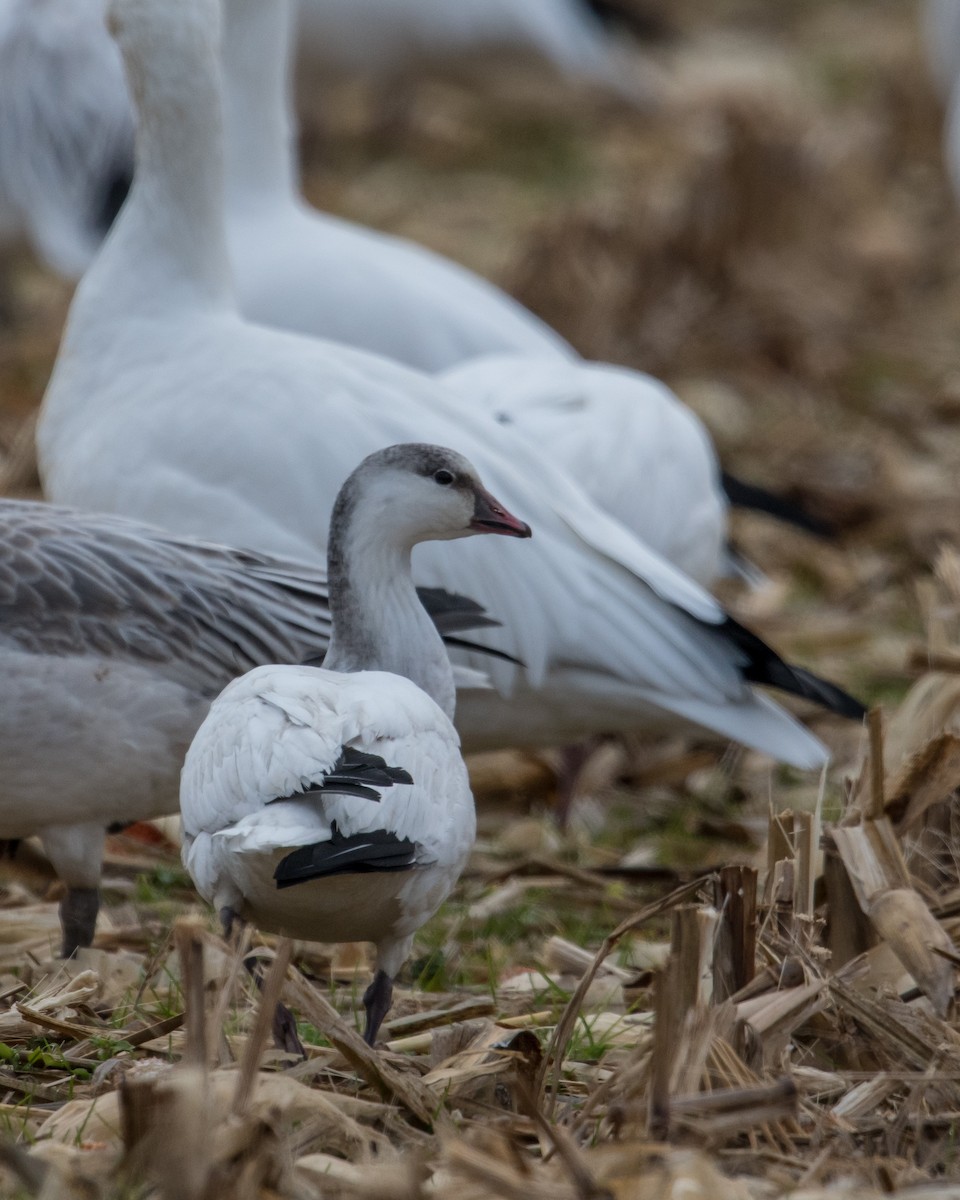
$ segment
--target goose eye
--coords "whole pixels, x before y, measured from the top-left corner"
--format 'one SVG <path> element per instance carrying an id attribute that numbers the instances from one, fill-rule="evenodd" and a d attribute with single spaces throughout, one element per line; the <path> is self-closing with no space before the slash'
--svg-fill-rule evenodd
<path id="1" fill-rule="evenodd" d="M 441 468 L 434 473 L 433 477 L 436 482 L 442 486 L 448 486 L 453 483 L 455 477 L 453 473 L 447 469 Z"/>

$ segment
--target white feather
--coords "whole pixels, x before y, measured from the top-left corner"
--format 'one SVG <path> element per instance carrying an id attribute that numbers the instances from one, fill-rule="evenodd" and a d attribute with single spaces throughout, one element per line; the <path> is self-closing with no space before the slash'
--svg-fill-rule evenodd
<path id="1" fill-rule="evenodd" d="M 472 595 L 503 623 L 502 643 L 525 661 L 523 698 L 510 715 L 511 741 L 524 742 L 545 684 L 574 692 L 582 670 L 608 680 L 617 703 L 584 705 L 582 733 L 633 724 L 619 702 L 625 688 L 637 703 L 679 713 L 695 701 L 707 725 L 728 725 L 729 711 L 738 711 L 737 737 L 761 750 L 768 744 L 750 718 L 757 701 L 740 675 L 738 653 L 708 627 L 724 619 L 716 601 L 597 508 L 574 482 L 520 438 L 486 418 L 456 410 L 447 390 L 414 372 L 370 354 L 246 324 L 233 308 L 222 229 L 214 4 L 174 0 L 160 8 L 129 0 L 115 6 L 126 30 L 122 39 L 144 103 L 142 159 L 133 191 L 99 258 L 78 289 L 39 423 L 38 445 L 45 486 L 52 498 L 107 510 L 138 513 L 179 530 L 301 555 L 322 553 L 332 501 L 349 467 L 371 451 L 395 442 L 427 439 L 465 452 L 501 499 L 536 528 L 531 547 L 475 539 L 454 557 L 423 546 L 414 558 L 418 579 Z M 498 662 L 489 669 L 503 704 L 517 681 L 518 669 Z M 809 763 L 809 738 L 783 713 L 783 742 L 795 733 L 797 750 L 787 760 Z M 467 745 L 484 732 L 464 724 Z"/>

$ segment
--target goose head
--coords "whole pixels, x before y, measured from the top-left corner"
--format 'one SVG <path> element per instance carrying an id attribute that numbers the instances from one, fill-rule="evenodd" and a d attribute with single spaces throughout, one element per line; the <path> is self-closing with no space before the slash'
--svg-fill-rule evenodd
<path id="1" fill-rule="evenodd" d="M 528 525 L 511 514 L 481 483 L 477 471 L 465 457 L 447 448 L 428 444 L 406 443 L 392 446 L 368 456 L 347 480 L 337 500 L 332 519 L 331 541 L 336 541 L 336 532 L 349 524 L 354 533 L 374 523 L 381 537 L 407 547 L 427 540 L 449 540 L 485 533 L 527 538 L 533 533 Z"/>

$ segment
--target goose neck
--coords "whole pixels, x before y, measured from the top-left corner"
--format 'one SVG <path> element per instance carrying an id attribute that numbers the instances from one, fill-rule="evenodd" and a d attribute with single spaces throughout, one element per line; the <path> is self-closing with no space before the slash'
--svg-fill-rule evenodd
<path id="1" fill-rule="evenodd" d="M 224 32 L 222 52 L 225 90 L 225 155 L 228 202 L 232 203 L 262 199 L 294 199 L 298 187 L 295 140 L 296 132 L 290 91 L 293 21 L 290 0 L 226 0 L 224 8 Z"/>
<path id="2" fill-rule="evenodd" d="M 219 56 L 219 21 L 216 3 L 208 0 L 167 0 L 150 8 L 136 0 L 120 9 L 130 9 L 130 22 L 117 33 L 138 115 L 134 182 L 127 200 L 99 256 L 88 273 L 88 289 L 124 313 L 207 304 L 230 306 L 233 297 L 223 221 L 222 116 Z"/>
<path id="3" fill-rule="evenodd" d="M 411 545 L 401 545 L 378 536 L 368 523 L 353 521 L 333 527 L 328 547 L 328 580 L 333 631 L 324 666 L 337 671 L 383 670 L 407 677 L 429 694 L 452 720 L 455 703 L 455 691 L 451 665 L 442 639 L 419 599 L 412 579 Z"/>

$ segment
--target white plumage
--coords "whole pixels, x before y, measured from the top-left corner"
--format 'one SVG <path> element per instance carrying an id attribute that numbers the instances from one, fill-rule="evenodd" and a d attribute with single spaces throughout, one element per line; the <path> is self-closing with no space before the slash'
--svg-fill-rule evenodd
<path id="1" fill-rule="evenodd" d="M 486 412 L 539 447 L 560 467 L 577 478 L 592 499 L 654 550 L 705 587 L 727 571 L 727 509 L 715 453 L 702 423 L 664 384 L 649 375 L 613 366 L 515 354 L 500 354 L 469 362 L 444 373 L 440 378 L 476 410 Z"/>
<path id="2" fill-rule="evenodd" d="M 354 345 L 427 371 L 454 370 L 446 379 L 473 409 L 504 414 L 548 456 L 567 470 L 574 470 L 595 501 L 683 571 L 707 585 L 726 571 L 726 504 L 715 454 L 703 424 L 663 384 L 637 371 L 582 362 L 566 342 L 508 295 L 462 267 L 408 241 L 340 221 L 306 206 L 297 188 L 288 89 L 289 4 L 284 0 L 226 0 L 223 56 L 226 90 L 227 236 L 242 312 L 266 324 Z"/>
<path id="3" fill-rule="evenodd" d="M 960 4 L 955 0 L 926 0 L 922 9 L 924 33 L 928 59 L 934 77 L 946 104 L 943 134 L 944 162 L 956 197 L 960 200 Z"/>
<path id="4" fill-rule="evenodd" d="M 227 237 L 242 312 L 253 320 L 370 349 L 418 368 L 437 370 L 497 351 L 520 351 L 536 357 L 516 369 L 481 363 L 466 369 L 460 390 L 475 398 L 496 378 L 500 409 L 527 410 L 522 424 L 541 449 L 569 469 L 568 448 L 575 443 L 585 450 L 583 477 L 593 498 L 677 566 L 707 584 L 725 569 L 726 506 L 709 440 L 692 413 L 664 402 L 672 395 L 643 374 L 580 367 L 565 340 L 510 297 L 472 272 L 413 243 L 316 212 L 304 203 L 297 187 L 288 74 L 291 5 L 284 0 L 227 0 L 223 54 L 226 79 Z M 64 274 L 77 275 L 86 266 L 107 226 L 103 194 L 116 167 L 131 172 L 132 125 L 119 56 L 103 25 L 102 0 L 84 0 L 75 6 L 62 0 L 7 0 L 9 32 L 0 47 L 16 69 L 0 76 L 0 159 L 0 226 L 4 186 L 18 191 L 17 205 L 44 257 Z M 615 426 L 620 452 L 593 474 L 588 460 L 604 458 Z M 566 394 L 590 389 L 590 409 L 566 403 Z M 519 24 L 557 18 L 523 8 Z M 80 229 L 81 215 L 95 207 L 99 215 Z M 656 478 L 641 465 L 655 459 L 661 466 Z M 667 492 L 656 489 L 671 468 Z M 575 19 L 596 24 L 588 14 L 578 12 Z M 569 378 L 563 376 L 560 363 L 570 363 Z"/>
<path id="5" fill-rule="evenodd" d="M 113 13 L 142 104 L 137 175 L 127 205 L 75 298 L 37 432 L 44 485 L 52 498 L 88 507 L 139 514 L 178 530 L 298 556 L 323 553 L 327 515 L 349 465 L 390 442 L 425 437 L 463 449 L 508 503 L 531 515 L 538 537 L 512 564 L 477 541 L 452 558 L 422 547 L 415 563 L 419 580 L 471 595 L 505 624 L 497 639 L 527 664 L 523 670 L 499 662 L 491 670 L 499 693 L 476 694 L 461 710 L 461 730 L 468 746 L 568 739 L 574 723 L 579 734 L 632 726 L 653 714 L 689 719 L 802 767 L 819 765 L 824 748 L 788 715 L 756 695 L 745 678 L 768 679 L 771 657 L 758 664 L 714 600 L 597 508 L 570 478 L 544 460 L 530 444 L 490 419 L 458 410 L 448 391 L 423 376 L 370 354 L 244 323 L 234 309 L 223 237 L 215 8 L 213 2 L 118 0 Z M 808 683 L 776 660 L 782 685 L 809 695 Z"/>
<path id="6" fill-rule="evenodd" d="M 309 668 L 262 667 L 233 682 L 219 698 L 186 757 L 183 774 L 184 861 L 200 893 L 219 911 L 229 908 L 261 927 L 294 937 L 332 941 L 370 941 L 377 945 L 379 966 L 393 977 L 408 955 L 412 936 L 446 897 L 460 873 L 474 839 L 475 819 L 468 778 L 453 725 L 421 688 L 394 674 L 364 671 L 349 675 Z M 416 868 L 395 874 L 330 875 L 279 891 L 273 876 L 280 861 L 294 848 L 329 840 L 333 823 L 344 837 L 385 830 L 416 844 Z M 409 773 L 414 782 L 384 790 L 379 801 L 334 795 L 296 796 L 334 770 L 345 746 L 373 754 Z"/>
<path id="7" fill-rule="evenodd" d="M 132 171 L 133 122 L 119 55 L 103 26 L 103 0 L 0 0 L 0 235 L 5 239 L 26 236 L 36 253 L 61 275 L 76 279 L 87 266 L 116 213 Z"/>
<path id="8" fill-rule="evenodd" d="M 367 1040 L 372 1043 L 390 1000 L 393 978 L 408 955 L 414 935 L 449 893 L 465 862 L 476 832 L 473 801 L 454 726 L 451 668 L 441 642 L 414 592 L 410 558 L 415 543 L 495 533 L 528 538 L 530 531 L 484 490 L 469 462 L 444 448 L 414 444 L 389 448 L 367 458 L 340 489 L 331 520 L 328 568 L 333 632 L 325 668 L 270 667 L 253 671 L 226 689 L 213 704 L 185 758 L 181 788 L 185 862 L 201 894 L 215 906 L 228 930 L 236 916 L 289 936 L 328 941 L 370 940 L 377 948 L 377 975 L 367 996 Z M 372 775 L 369 759 L 356 763 L 356 754 L 377 756 Z"/>
<path id="9" fill-rule="evenodd" d="M 302 198 L 297 183 L 294 124 L 289 99 L 291 0 L 226 0 L 224 6 L 225 146 L 228 245 L 242 311 L 252 320 L 363 347 L 424 370 L 437 370 L 486 351 L 509 349 L 573 356 L 564 340 L 501 290 L 462 267 L 410 241 L 373 231 L 313 210 Z"/>

